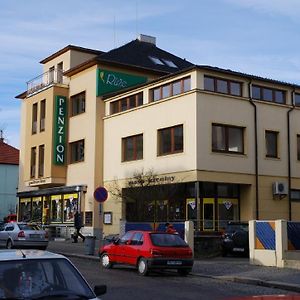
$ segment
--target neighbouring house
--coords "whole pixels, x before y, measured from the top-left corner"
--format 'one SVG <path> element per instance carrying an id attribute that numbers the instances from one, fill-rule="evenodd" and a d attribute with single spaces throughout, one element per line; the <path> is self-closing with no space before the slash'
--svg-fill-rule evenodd
<path id="1" fill-rule="evenodd" d="M 11 213 L 16 213 L 17 198 L 16 196 L 18 184 L 19 168 L 19 150 L 4 142 L 4 139 L 1 134 L 0 141 L 0 220 L 3 220 L 4 217 Z"/>

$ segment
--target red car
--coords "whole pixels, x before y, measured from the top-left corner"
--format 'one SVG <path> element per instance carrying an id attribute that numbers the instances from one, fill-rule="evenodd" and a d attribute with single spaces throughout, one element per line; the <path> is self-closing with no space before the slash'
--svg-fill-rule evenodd
<path id="1" fill-rule="evenodd" d="M 184 240 L 177 234 L 171 234 L 163 232 L 147 231 L 129 231 L 120 238 L 107 245 L 104 246 L 99 249 L 99 255 L 101 259 L 101 263 L 104 268 L 110 268 L 115 264 L 125 264 L 137 267 L 138 273 L 141 275 L 147 275 L 150 269 L 176 269 L 180 275 L 187 275 L 192 270 L 193 264 L 193 254 L 192 250 Z"/>

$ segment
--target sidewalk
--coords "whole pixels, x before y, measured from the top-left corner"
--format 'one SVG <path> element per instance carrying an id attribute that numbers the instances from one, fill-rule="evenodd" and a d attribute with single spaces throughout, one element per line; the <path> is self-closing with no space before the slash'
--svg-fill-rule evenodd
<path id="1" fill-rule="evenodd" d="M 212 278 L 218 280 L 222 280 L 269 287 L 300 293 L 300 270 L 283 268 L 270 267 L 251 265 L 250 266 L 248 258 L 230 257 L 218 257 L 200 260 L 195 260 L 192 275 L 201 277 Z M 99 261 L 98 252 L 99 244 L 99 240 L 95 240 L 95 250 L 94 255 L 85 255 L 89 252 L 88 246 L 79 239 L 78 243 L 74 243 L 70 240 L 52 241 L 49 242 L 48 251 L 59 253 L 71 257 L 77 257 Z"/>

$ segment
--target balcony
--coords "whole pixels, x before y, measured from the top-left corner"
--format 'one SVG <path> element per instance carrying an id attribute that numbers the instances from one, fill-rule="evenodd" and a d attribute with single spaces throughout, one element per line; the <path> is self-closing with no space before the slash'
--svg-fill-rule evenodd
<path id="1" fill-rule="evenodd" d="M 63 76 L 63 72 L 62 70 L 54 69 L 50 69 L 50 70 L 46 72 L 27 82 L 27 96 L 34 94 L 52 85 L 56 84 L 60 84 L 68 86 L 69 80 L 69 79 Z"/>

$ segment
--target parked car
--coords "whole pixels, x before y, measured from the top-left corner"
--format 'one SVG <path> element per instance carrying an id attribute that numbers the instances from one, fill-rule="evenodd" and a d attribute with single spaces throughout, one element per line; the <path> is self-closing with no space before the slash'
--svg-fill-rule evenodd
<path id="1" fill-rule="evenodd" d="M 193 254 L 192 250 L 188 245 L 179 235 L 162 232 L 146 231 L 129 231 L 120 238 L 107 245 L 105 245 L 99 249 L 99 255 L 101 259 L 101 263 L 104 268 L 110 268 L 115 264 L 125 264 L 137 267 L 138 273 L 141 275 L 147 275 L 150 269 L 176 269 L 180 275 L 187 275 L 192 270 L 193 264 Z"/>
<path id="2" fill-rule="evenodd" d="M 35 250 L 13 250 L 0 250 L 0 299 L 38 299 L 42 300 L 47 299 L 95 299 L 106 292 L 106 285 L 96 286 L 93 291 L 79 271 L 67 258 L 62 255 L 52 253 L 47 251 Z"/>
<path id="3" fill-rule="evenodd" d="M 245 255 L 249 255 L 249 242 L 248 223 L 246 222 L 242 222 L 230 221 L 228 223 L 224 233 L 222 236 L 222 240 L 221 244 L 222 248 L 222 255 L 225 256 L 230 253 L 231 254 L 235 254 L 237 253 Z"/>
<path id="4" fill-rule="evenodd" d="M 44 250 L 48 247 L 48 232 L 40 228 L 38 225 L 19 222 L 11 222 L 0 226 L 0 246 L 5 247 L 9 249 L 14 248 L 24 248 L 28 247 L 33 248 L 38 248 Z"/>
<path id="5" fill-rule="evenodd" d="M 4 218 L 4 222 L 7 223 L 12 222 L 16 222 L 17 220 L 17 215 L 15 214 L 10 214 L 5 217 Z"/>

